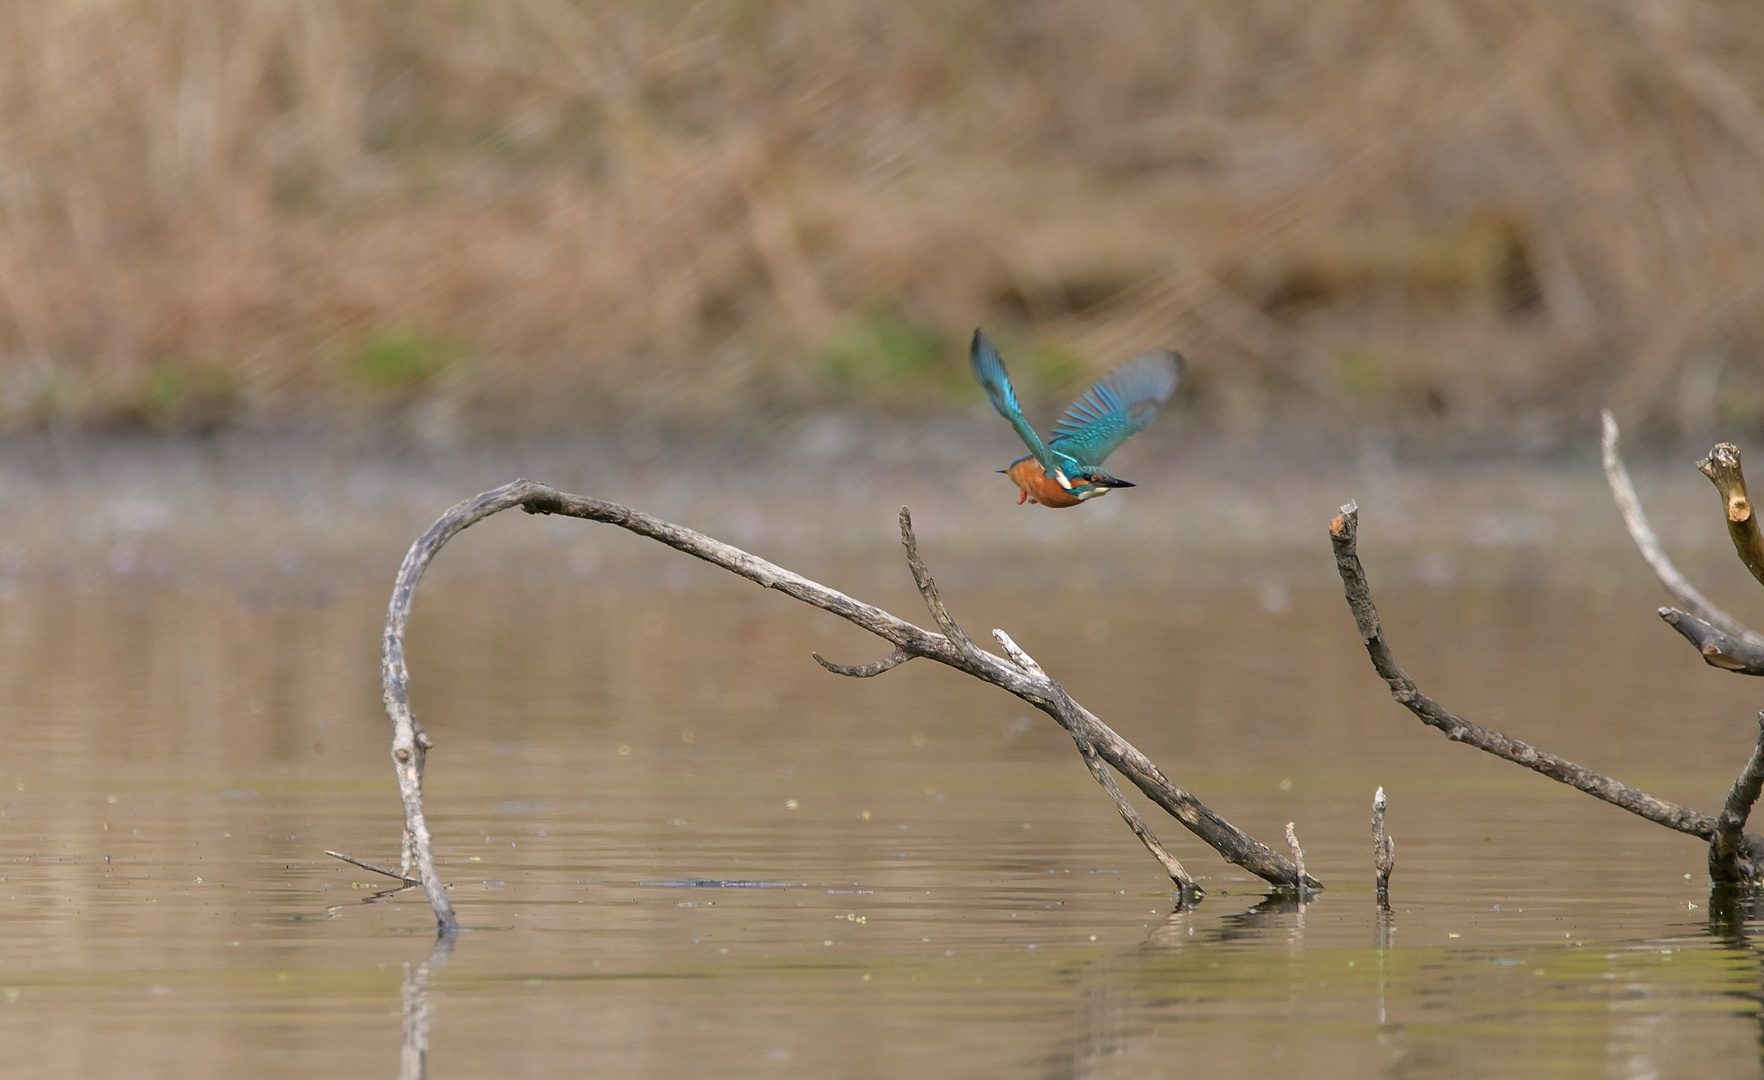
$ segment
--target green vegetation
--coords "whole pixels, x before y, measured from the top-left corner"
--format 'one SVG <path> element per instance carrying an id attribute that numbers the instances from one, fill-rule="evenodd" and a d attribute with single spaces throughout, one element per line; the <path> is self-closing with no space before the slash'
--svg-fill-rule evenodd
<path id="1" fill-rule="evenodd" d="M 350 373 L 357 384 L 374 390 L 406 393 L 420 390 L 442 374 L 465 362 L 469 350 L 459 343 L 432 337 L 405 328 L 374 333 L 360 343 L 350 359 Z"/>

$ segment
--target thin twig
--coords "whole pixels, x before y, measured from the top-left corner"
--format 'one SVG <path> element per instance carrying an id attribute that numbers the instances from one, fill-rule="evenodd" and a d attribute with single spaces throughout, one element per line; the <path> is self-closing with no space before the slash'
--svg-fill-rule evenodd
<path id="1" fill-rule="evenodd" d="M 1484 728 L 1450 712 L 1421 692 L 1396 662 L 1384 636 L 1356 548 L 1357 508 L 1350 502 L 1331 523 L 1330 530 L 1338 571 L 1363 641 L 1376 672 L 1386 680 L 1393 697 L 1426 724 L 1443 732 L 1447 737 L 1531 769 L 1668 828 L 1707 839 L 1715 834 L 1715 818 L 1666 801 L 1496 731 Z"/>
<path id="2" fill-rule="evenodd" d="M 325 854 L 374 873 L 380 874 L 402 882 L 406 887 L 421 887 L 423 883 L 418 879 L 410 877 L 398 872 L 385 869 L 367 862 L 339 852 L 326 850 Z"/>
<path id="3" fill-rule="evenodd" d="M 1110 797 L 1124 821 L 1147 849 L 1163 866 L 1185 899 L 1199 897 L 1203 892 L 1179 861 L 1165 848 L 1125 797 L 1106 764 L 1097 753 L 1095 747 L 1078 732 L 1072 732 L 1074 740 L 1089 770 Z M 993 629 L 993 635 L 1009 657 L 1028 673 L 1039 678 L 1047 677 L 1039 664 L 1023 650 L 1001 629 Z M 1302 875 L 1302 863 L 1298 869 Z"/>
<path id="4" fill-rule="evenodd" d="M 1036 678 L 1047 678 L 1046 673 L 1036 661 L 1017 645 L 1009 635 L 1001 629 L 995 629 L 991 632 L 1003 649 L 1008 657 L 1028 674 Z"/>
<path id="5" fill-rule="evenodd" d="M 1287 822 L 1285 829 L 1285 836 L 1295 864 L 1298 868 L 1301 879 L 1304 875 L 1304 852 L 1296 836 L 1294 822 Z M 1305 889 L 1301 882 L 1297 890 L 1302 905 Z"/>
<path id="6" fill-rule="evenodd" d="M 908 507 L 902 506 L 899 515 L 899 525 L 910 571 L 931 615 L 945 636 L 965 651 L 977 655 L 980 651 L 949 614 L 941 600 L 934 581 L 918 553 Z"/>
<path id="7" fill-rule="evenodd" d="M 1380 785 L 1375 793 L 1371 826 L 1374 843 L 1375 882 L 1377 894 L 1382 901 L 1387 896 L 1389 878 L 1394 869 L 1394 839 L 1385 833 L 1384 819 L 1387 802 L 1384 790 Z"/>
<path id="8" fill-rule="evenodd" d="M 1708 457 L 1697 464 L 1697 469 L 1711 480 L 1723 499 L 1724 515 L 1731 540 L 1741 561 L 1759 582 L 1764 584 L 1764 536 L 1761 532 L 1747 490 L 1742 468 L 1739 448 L 1730 442 L 1715 445 Z"/>
<path id="9" fill-rule="evenodd" d="M 1712 878 L 1717 882 L 1750 884 L 1758 881 L 1764 872 L 1764 846 L 1758 838 L 1743 831 L 1749 814 L 1764 787 L 1764 710 L 1759 713 L 1759 738 L 1752 755 L 1732 787 L 1718 816 L 1715 833 L 1710 843 L 1709 861 Z"/>
<path id="10" fill-rule="evenodd" d="M 612 524 L 657 541 L 839 617 L 883 639 L 907 658 L 925 657 L 1002 688 L 1045 713 L 1230 862 L 1274 884 L 1296 887 L 1302 881 L 1296 867 L 1264 844 L 1242 832 L 1171 781 L 1144 754 L 1075 701 L 1054 680 L 979 649 L 949 616 L 919 555 L 905 508 L 901 515 L 902 540 L 920 592 L 944 633 L 933 633 L 711 537 L 610 502 L 563 493 L 537 482 L 518 480 L 452 507 L 410 547 L 395 582 L 383 642 L 382 675 L 386 710 L 394 725 L 393 755 L 406 815 L 407 851 L 425 888 L 443 938 L 457 933 L 457 921 L 434 866 L 432 841 L 424 815 L 421 784 L 425 752 L 431 745 L 410 710 L 404 641 L 416 584 L 443 545 L 461 530 L 495 513 L 519 506 L 528 513 L 570 516 Z M 865 671 L 876 664 L 850 668 L 821 660 L 834 671 Z M 1322 888 L 1315 879 L 1303 877 L 1305 887 Z M 896 665 L 893 652 L 879 664 Z"/>

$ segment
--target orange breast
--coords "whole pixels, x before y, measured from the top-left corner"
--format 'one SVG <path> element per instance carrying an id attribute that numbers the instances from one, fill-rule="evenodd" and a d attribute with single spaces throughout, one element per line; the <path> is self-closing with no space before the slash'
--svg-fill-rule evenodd
<path id="1" fill-rule="evenodd" d="M 1081 500 L 1059 485 L 1057 481 L 1046 476 L 1043 467 L 1033 458 L 1027 458 L 1012 465 L 1006 473 L 1027 497 L 1049 507 L 1060 508 L 1078 505 Z"/>

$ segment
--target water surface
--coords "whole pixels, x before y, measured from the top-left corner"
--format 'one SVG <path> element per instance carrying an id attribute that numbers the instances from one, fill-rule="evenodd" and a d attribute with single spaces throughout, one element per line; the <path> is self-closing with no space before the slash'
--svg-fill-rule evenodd
<path id="1" fill-rule="evenodd" d="M 1209 891 L 1197 909 L 1176 911 L 1165 881 L 1088 776 L 1063 731 L 1005 694 L 923 661 L 865 682 L 832 677 L 807 659 L 812 649 L 851 663 L 879 657 L 878 644 L 800 605 L 696 566 L 621 576 L 438 571 L 419 601 L 411 639 L 415 705 L 438 744 L 429 762 L 430 816 L 466 935 L 426 976 L 430 1076 L 853 1077 L 1466 1076 L 1751 1076 L 1759 1069 L 1761 971 L 1748 912 L 1711 908 L 1701 845 L 1437 736 L 1392 703 L 1366 664 L 1322 548 L 1272 578 L 1138 587 L 1108 574 L 1033 599 L 993 573 L 950 570 L 943 592 L 973 633 L 1004 626 L 1082 700 L 1205 802 L 1270 844 L 1292 820 L 1327 891 L 1302 906 L 1275 899 L 1149 806 L 1148 820 Z M 420 895 L 369 899 L 385 882 L 323 855 L 324 849 L 394 863 L 399 822 L 376 672 L 382 583 L 247 586 L 120 576 L 102 585 L 24 580 L 0 603 L 5 861 L 0 898 L 0 1027 L 12 1076 L 397 1075 L 407 994 L 434 934 Z M 1651 613 L 1658 599 L 1639 573 L 1451 582 L 1406 556 L 1367 554 L 1393 643 L 1421 684 L 1459 712 L 1711 813 L 1756 738 L 1757 684 L 1706 668 Z M 920 617 L 898 558 L 884 552 L 817 568 L 830 583 Z M 1388 915 L 1371 896 L 1369 807 L 1384 785 L 1399 862 Z"/>

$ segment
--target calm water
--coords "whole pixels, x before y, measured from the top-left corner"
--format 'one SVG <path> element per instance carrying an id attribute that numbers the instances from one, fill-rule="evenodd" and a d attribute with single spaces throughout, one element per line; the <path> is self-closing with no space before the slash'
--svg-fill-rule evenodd
<path id="1" fill-rule="evenodd" d="M 1211 892 L 1184 914 L 1055 727 L 1006 696 L 923 662 L 873 681 L 838 680 L 807 661 L 809 649 L 866 660 L 874 646 L 777 596 L 695 575 L 669 590 L 537 589 L 440 574 L 412 629 L 418 706 L 439 744 L 430 766 L 431 809 L 466 936 L 429 978 L 430 1075 L 869 1076 L 1259 1076 L 1283 1068 L 1321 1076 L 1746 1076 L 1758 1070 L 1760 966 L 1745 919 L 1712 918 L 1699 845 L 1437 737 L 1397 710 L 1363 666 L 1340 597 L 1328 589 L 1073 593 L 1053 618 L 997 590 L 951 594 L 973 626 L 1007 625 L 1088 703 L 1211 805 L 1270 842 L 1294 819 L 1327 892 L 1303 908 L 1275 902 L 1165 819 L 1153 821 Z M 366 902 L 379 882 L 321 854 L 326 847 L 392 863 L 399 821 L 374 679 L 379 588 L 267 604 L 222 588 L 23 589 L 0 607 L 6 729 L 0 1016 L 10 1076 L 396 1075 L 406 970 L 427 956 L 433 923 L 419 897 Z M 1713 809 L 1753 735 L 1754 686 L 1703 668 L 1653 622 L 1648 593 L 1393 589 L 1386 618 L 1412 668 L 1450 703 L 1669 796 Z M 1391 915 L 1379 917 L 1369 889 L 1368 809 L 1375 785 L 1389 789 L 1399 860 Z"/>
<path id="2" fill-rule="evenodd" d="M 429 1076 L 1019 1077 L 1362 1076 L 1738 1077 L 1758 1075 L 1764 972 L 1746 911 L 1711 910 L 1701 845 L 1430 733 L 1388 699 L 1359 649 L 1321 533 L 1314 506 L 1315 544 L 1274 547 L 1211 573 L 1170 573 L 1171 556 L 1147 545 L 1037 597 L 1008 577 L 1048 580 L 1050 565 L 986 562 L 955 541 L 926 543 L 954 612 L 976 636 L 1002 625 L 1087 704 L 1208 804 L 1270 844 L 1292 820 L 1327 891 L 1303 907 L 1277 902 L 1154 809 L 1147 819 L 1210 892 L 1196 910 L 1176 913 L 1164 879 L 1085 772 L 1064 732 L 1004 694 L 922 661 L 868 682 L 834 678 L 807 659 L 874 660 L 878 645 L 823 615 L 632 540 L 578 545 L 581 523 L 492 522 L 478 554 L 520 533 L 544 558 L 444 557 L 419 601 L 411 638 L 415 704 L 434 738 L 428 793 L 444 871 L 468 934 L 419 978 L 434 928 L 420 895 L 373 898 L 382 881 L 323 855 L 324 849 L 395 864 L 400 821 L 377 685 L 377 637 L 391 568 L 410 532 L 390 527 L 369 573 L 308 574 L 299 549 L 265 548 L 269 571 L 147 572 L 183 558 L 170 525 L 91 541 L 95 569 L 33 574 L 34 549 L 0 566 L 0 1036 L 7 1076 L 396 1076 L 408 1004 L 429 1010 Z M 1651 614 L 1660 597 L 1626 552 L 1527 554 L 1522 545 L 1382 548 L 1369 511 L 1365 552 L 1397 653 L 1425 687 L 1459 712 L 1711 813 L 1753 744 L 1764 684 L 1707 669 Z M 783 560 L 923 622 L 896 553 Z M 1389 915 L 1373 904 L 1367 818 L 1376 786 L 1389 791 L 1398 863 Z"/>

